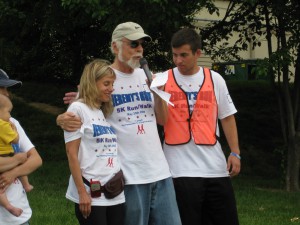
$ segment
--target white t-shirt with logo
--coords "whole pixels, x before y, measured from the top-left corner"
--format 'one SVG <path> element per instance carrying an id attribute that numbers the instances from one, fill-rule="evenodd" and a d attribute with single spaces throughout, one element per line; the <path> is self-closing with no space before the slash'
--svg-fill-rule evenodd
<path id="1" fill-rule="evenodd" d="M 228 176 L 227 165 L 226 159 L 219 142 L 214 146 L 196 145 L 192 139 L 188 144 L 170 146 L 164 143 L 164 152 L 169 164 L 171 171 L 173 177 L 224 177 Z M 229 93 L 224 79 L 219 74 L 214 71 L 211 71 L 218 108 L 218 119 L 222 119 L 228 116 L 235 114 L 237 111 L 233 103 Z M 191 112 L 195 103 L 197 94 L 203 82 L 204 76 L 202 67 L 196 74 L 187 76 L 180 74 L 177 68 L 174 68 L 174 72 L 175 78 L 179 86 L 187 93 Z M 217 134 L 219 137 L 219 127 L 217 127 Z"/>
<path id="2" fill-rule="evenodd" d="M 132 74 L 126 74 L 114 69 L 117 76 L 117 78 L 114 84 L 113 100 L 114 106 L 114 111 L 112 115 L 108 117 L 108 121 L 116 131 L 118 139 L 120 163 L 125 176 L 126 184 L 144 184 L 158 181 L 171 176 L 167 162 L 163 152 L 158 133 L 155 113 L 154 110 L 154 100 L 148 86 L 145 81 L 147 79 L 143 69 L 135 69 Z"/>
<path id="3" fill-rule="evenodd" d="M 106 120 L 101 110 L 89 108 L 86 104 L 79 102 L 73 102 L 68 109 L 68 112 L 73 112 L 81 118 L 82 124 L 81 129 L 74 132 L 70 132 L 64 131 L 65 143 L 78 139 L 81 139 L 78 156 L 82 176 L 86 178 L 88 181 L 93 180 L 100 181 L 102 186 L 120 170 L 120 166 L 118 158 L 118 150 L 117 137 L 114 130 Z M 92 206 L 106 206 L 119 204 L 125 202 L 125 197 L 123 192 L 112 199 L 105 199 L 103 192 L 99 198 L 92 198 Z M 66 198 L 76 203 L 79 203 L 79 195 L 73 178 L 71 174 L 69 181 L 69 185 L 66 194 Z M 85 185 L 87 192 L 90 193 L 90 188 L 86 185 Z"/>
<path id="4" fill-rule="evenodd" d="M 14 206 L 23 210 L 22 214 L 18 217 L 15 216 L 10 213 L 4 208 L 0 205 L 0 225 L 18 225 L 22 224 L 26 222 L 30 219 L 32 215 L 32 211 L 29 204 L 26 193 L 19 179 L 16 179 L 8 188 L 5 193 L 10 203 Z M 19 148 L 21 152 L 27 152 L 31 149 L 35 147 L 34 146 L 29 139 L 21 126 L 18 121 L 13 118 L 10 118 L 11 122 L 13 122 L 17 129 L 19 136 Z"/>

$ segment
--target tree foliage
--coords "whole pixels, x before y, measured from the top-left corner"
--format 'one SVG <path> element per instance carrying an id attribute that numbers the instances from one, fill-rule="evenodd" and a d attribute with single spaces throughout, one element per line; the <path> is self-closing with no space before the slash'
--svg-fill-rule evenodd
<path id="1" fill-rule="evenodd" d="M 298 0 L 234 0 L 229 3 L 225 16 L 221 21 L 211 23 L 206 29 L 202 30 L 206 53 L 211 54 L 214 59 L 222 59 L 226 61 L 233 60 L 240 60 L 239 52 L 251 48 L 261 47 L 261 40 L 267 40 L 269 57 L 264 59 L 260 65 L 260 71 L 269 73 L 272 85 L 277 91 L 279 109 L 281 114 L 281 120 L 283 136 L 287 146 L 286 157 L 286 186 L 287 190 L 299 190 L 300 132 L 300 112 L 299 108 L 300 104 L 300 72 L 299 68 L 300 64 L 300 4 Z M 238 38 L 235 41 L 231 46 L 229 40 L 232 40 L 233 34 L 238 34 Z M 272 38 L 276 39 L 277 45 L 273 46 Z M 291 64 L 295 68 L 294 72 L 289 70 Z M 292 77 L 295 82 L 289 84 Z"/>
<path id="2" fill-rule="evenodd" d="M 213 5 L 211 1 L 177 0 L 172 1 L 158 0 L 144 0 L 140 1 L 128 0 L 87 0 L 83 1 L 77 0 L 55 0 L 51 1 L 43 0 L 30 1 L 26 0 L 1 0 L 0 5 L 0 43 L 1 65 L 9 74 L 13 74 L 23 80 L 33 79 L 43 81 L 66 81 L 77 84 L 84 64 L 92 58 L 97 57 L 112 60 L 112 55 L 109 48 L 112 31 L 116 25 L 122 22 L 131 21 L 139 23 L 152 38 L 153 40 L 144 51 L 152 70 L 160 70 L 170 67 L 172 62 L 168 56 L 170 49 L 170 37 L 181 26 L 190 26 L 193 18 L 193 13 L 202 7 L 206 7 L 213 11 Z"/>

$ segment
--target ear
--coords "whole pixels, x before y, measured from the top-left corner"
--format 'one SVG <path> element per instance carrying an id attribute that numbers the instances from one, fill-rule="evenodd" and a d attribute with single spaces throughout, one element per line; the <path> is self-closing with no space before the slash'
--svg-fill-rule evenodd
<path id="1" fill-rule="evenodd" d="M 199 49 L 197 49 L 195 53 L 195 55 L 199 58 L 201 55 L 201 50 Z"/>
<path id="2" fill-rule="evenodd" d="M 112 49 L 115 55 L 117 55 L 119 50 L 117 47 L 116 42 L 112 42 L 111 47 L 112 45 Z"/>

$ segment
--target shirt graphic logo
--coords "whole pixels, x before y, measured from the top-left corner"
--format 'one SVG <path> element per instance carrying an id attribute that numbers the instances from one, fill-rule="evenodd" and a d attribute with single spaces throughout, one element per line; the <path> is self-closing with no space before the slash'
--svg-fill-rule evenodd
<path id="1" fill-rule="evenodd" d="M 108 160 L 108 162 L 106 166 L 109 167 L 113 167 L 113 159 L 115 158 L 109 157 Z"/>
<path id="2" fill-rule="evenodd" d="M 145 130 L 144 129 L 143 124 L 139 125 L 138 124 L 138 129 L 137 134 L 145 134 Z"/>

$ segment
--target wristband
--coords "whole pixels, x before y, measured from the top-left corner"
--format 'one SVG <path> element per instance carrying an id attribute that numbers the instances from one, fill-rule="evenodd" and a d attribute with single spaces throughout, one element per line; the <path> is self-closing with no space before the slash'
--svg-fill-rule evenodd
<path id="1" fill-rule="evenodd" d="M 236 157 L 240 160 L 241 160 L 241 156 L 238 154 L 234 152 L 232 152 L 229 154 Z"/>

